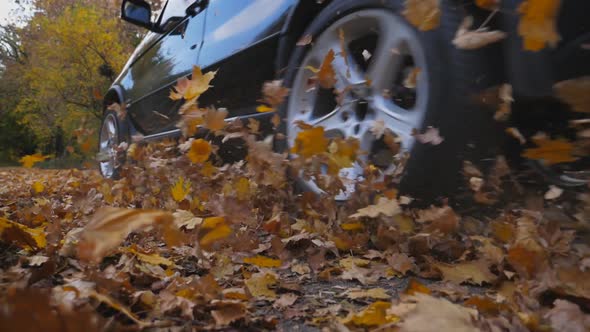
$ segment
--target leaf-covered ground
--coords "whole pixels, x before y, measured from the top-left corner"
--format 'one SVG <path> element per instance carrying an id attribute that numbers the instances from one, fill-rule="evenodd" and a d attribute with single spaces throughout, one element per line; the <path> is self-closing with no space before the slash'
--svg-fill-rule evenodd
<path id="1" fill-rule="evenodd" d="M 492 207 L 478 206 L 455 210 L 448 206 L 414 210 L 406 206 L 408 198 L 397 199 L 395 189 L 386 189 L 380 179 L 366 178 L 350 202 L 339 204 L 329 197 L 321 199 L 309 194 L 295 195 L 286 176 L 284 155 L 273 153 L 267 143 L 247 139 L 248 160 L 219 167 L 204 158 L 195 164 L 174 141 L 150 145 L 132 145 L 121 181 L 105 180 L 95 171 L 18 168 L 0 170 L 1 298 L 0 325 L 12 331 L 53 330 L 125 330 L 143 328 L 151 331 L 204 329 L 237 330 L 333 330 L 426 331 L 431 329 L 462 331 L 586 331 L 590 326 L 590 251 L 589 242 L 590 197 L 582 192 L 551 192 L 516 183 L 501 160 L 484 181 L 490 186 L 520 193 Z M 466 164 L 466 174 L 477 171 L 472 165 Z"/>

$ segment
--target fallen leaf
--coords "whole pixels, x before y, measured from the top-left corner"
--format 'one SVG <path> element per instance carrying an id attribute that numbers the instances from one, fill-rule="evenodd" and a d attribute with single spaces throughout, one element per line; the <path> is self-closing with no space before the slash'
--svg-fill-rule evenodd
<path id="1" fill-rule="evenodd" d="M 550 321 L 551 328 L 555 331 L 583 332 L 590 330 L 590 315 L 586 314 L 575 304 L 565 300 L 557 299 L 554 303 L 554 307 L 543 316 Z"/>
<path id="2" fill-rule="evenodd" d="M 282 261 L 278 259 L 275 259 L 259 255 L 257 255 L 258 256 L 244 258 L 244 263 L 255 265 L 259 267 L 268 268 L 275 267 L 279 267 L 282 265 Z"/>
<path id="3" fill-rule="evenodd" d="M 257 298 L 261 298 L 272 299 L 276 298 L 276 294 L 274 290 L 270 289 L 270 287 L 276 284 L 278 280 L 276 275 L 271 273 L 265 272 L 260 272 L 254 274 L 249 278 L 244 281 L 251 295 Z"/>
<path id="4" fill-rule="evenodd" d="M 384 197 L 380 197 L 375 205 L 370 205 L 364 208 L 359 209 L 355 214 L 348 216 L 351 218 L 355 219 L 363 217 L 375 218 L 382 214 L 391 217 L 397 214 L 401 213 L 401 209 L 397 201 L 398 200 L 391 200 Z"/>
<path id="5" fill-rule="evenodd" d="M 478 316 L 477 311 L 452 303 L 444 299 L 435 298 L 429 295 L 418 293 L 413 296 L 413 300 L 416 302 L 416 306 L 403 320 L 399 325 L 401 332 L 421 332 L 432 331 L 434 326 L 438 331 L 478 332 L 481 330 L 474 325 L 474 321 Z"/>
<path id="6" fill-rule="evenodd" d="M 203 218 L 198 217 L 194 216 L 192 212 L 184 210 L 178 210 L 173 213 L 174 218 L 174 222 L 178 228 L 184 227 L 188 230 L 192 230 L 197 226 L 201 225 Z"/>
<path id="7" fill-rule="evenodd" d="M 404 17 L 415 27 L 422 31 L 427 31 L 435 29 L 440 25 L 440 21 L 441 13 L 439 0 L 405 0 L 405 8 L 403 12 Z"/>
<path id="8" fill-rule="evenodd" d="M 478 285 L 482 285 L 484 283 L 491 283 L 498 278 L 489 270 L 488 263 L 482 260 L 470 261 L 451 265 L 437 262 L 433 263 L 433 266 L 442 272 L 445 281 L 449 281 L 456 284 L 467 283 Z"/>
<path id="9" fill-rule="evenodd" d="M 199 232 L 200 239 L 199 240 L 199 244 L 205 249 L 209 249 L 214 243 L 227 237 L 232 234 L 232 230 L 227 224 L 224 217 L 208 217 L 210 218 L 205 218 L 201 225 Z"/>
<path id="10" fill-rule="evenodd" d="M 191 190 L 191 182 L 189 181 L 185 181 L 184 177 L 180 176 L 177 181 L 171 189 L 170 188 L 173 199 L 177 202 L 180 202 L 184 200 Z"/>
<path id="11" fill-rule="evenodd" d="M 287 294 L 282 294 L 273 304 L 273 308 L 283 309 L 291 306 L 296 302 L 299 297 L 296 294 L 292 293 L 285 293 Z"/>
<path id="12" fill-rule="evenodd" d="M 174 266 L 176 264 L 170 260 L 166 258 L 162 257 L 157 254 L 146 254 L 138 251 L 133 247 L 128 247 L 130 248 L 126 248 L 122 249 L 123 252 L 127 252 L 134 255 L 138 259 L 146 263 L 150 264 L 155 265 Z"/>
<path id="13" fill-rule="evenodd" d="M 36 193 L 40 193 L 44 191 L 45 189 L 45 187 L 43 183 L 38 181 L 35 181 L 32 186 L 32 187 L 35 192 Z"/>
<path id="14" fill-rule="evenodd" d="M 411 278 L 404 292 L 406 294 L 410 295 L 414 295 L 418 293 L 429 294 L 432 292 L 427 286 L 413 278 Z"/>
<path id="15" fill-rule="evenodd" d="M 539 51 L 549 45 L 555 47 L 561 38 L 556 28 L 561 0 L 527 0 L 519 6 L 518 11 L 521 15 L 518 30 L 519 35 L 523 38 L 524 45 L 524 49 L 528 51 Z"/>
<path id="16" fill-rule="evenodd" d="M 10 220 L 0 217 L 0 237 L 4 242 L 13 243 L 27 250 L 31 250 L 42 249 L 46 247 L 47 243 L 44 227 L 34 228 L 30 228 L 24 225 L 10 221 Z"/>
<path id="17" fill-rule="evenodd" d="M 342 323 L 349 325 L 354 325 L 364 327 L 374 327 L 382 325 L 389 323 L 395 323 L 399 321 L 399 317 L 387 313 L 387 310 L 391 307 L 391 303 L 382 301 L 378 301 L 373 303 L 361 311 L 357 313 L 350 313 L 347 317 L 342 320 Z"/>
<path id="18" fill-rule="evenodd" d="M 387 300 L 391 298 L 391 297 L 384 288 L 373 288 L 365 290 L 359 289 L 350 289 L 342 294 L 350 299 L 372 298 L 371 299 Z"/>
<path id="19" fill-rule="evenodd" d="M 217 327 L 224 327 L 228 326 L 232 323 L 239 320 L 244 318 L 247 312 L 244 303 L 225 302 L 216 303 L 216 309 L 211 311 L 211 314 L 215 321 Z"/>

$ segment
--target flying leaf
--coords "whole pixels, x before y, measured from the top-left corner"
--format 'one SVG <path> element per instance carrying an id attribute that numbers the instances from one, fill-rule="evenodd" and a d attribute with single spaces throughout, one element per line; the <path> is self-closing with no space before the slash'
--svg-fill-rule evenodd
<path id="1" fill-rule="evenodd" d="M 282 104 L 285 99 L 289 93 L 289 89 L 282 86 L 283 80 L 273 80 L 275 81 L 265 82 L 262 89 L 263 97 L 263 102 L 270 106 L 270 107 L 274 108 Z"/>
<path id="2" fill-rule="evenodd" d="M 46 156 L 37 153 L 37 154 L 23 156 L 19 161 L 22 165 L 23 167 L 28 168 L 32 168 L 35 164 L 43 161 L 49 158 L 50 158 L 50 156 Z"/>
<path id="3" fill-rule="evenodd" d="M 227 124 L 225 120 L 228 114 L 228 110 L 222 109 L 216 110 L 210 107 L 205 115 L 205 120 L 204 127 L 214 132 L 219 131 L 225 128 Z"/>
<path id="4" fill-rule="evenodd" d="M 191 182 L 187 180 L 185 183 L 185 179 L 181 176 L 180 176 L 177 181 L 171 189 L 171 193 L 173 198 L 176 202 L 180 202 L 184 200 L 191 190 Z"/>
<path id="5" fill-rule="evenodd" d="M 24 225 L 10 221 L 10 220 L 0 217 L 0 237 L 4 242 L 14 243 L 27 250 L 43 249 L 47 244 L 44 228 L 41 227 L 37 228 L 30 228 Z"/>
<path id="6" fill-rule="evenodd" d="M 335 53 L 331 48 L 326 55 L 317 73 L 318 80 L 321 87 L 325 89 L 329 89 L 333 88 L 336 82 L 336 78 L 334 69 L 332 65 L 335 58 Z"/>
<path id="7" fill-rule="evenodd" d="M 324 127 L 312 127 L 312 128 L 303 130 L 298 133 L 296 138 L 295 143 L 291 150 L 291 152 L 302 156 L 308 158 L 321 153 L 326 152 L 328 145 L 328 141 L 324 135 Z"/>
<path id="8" fill-rule="evenodd" d="M 169 227 L 173 226 L 173 216 L 169 213 L 163 211 L 151 210 L 130 209 L 106 207 L 97 211 L 92 218 L 84 228 L 82 237 L 78 246 L 78 255 L 80 259 L 96 263 L 100 262 L 102 258 L 118 246 L 133 231 L 142 230 L 152 226 L 159 225 L 163 227 Z"/>
<path id="9" fill-rule="evenodd" d="M 262 113 L 275 112 L 276 110 L 275 108 L 264 105 L 260 105 L 256 108 L 257 112 Z"/>
<path id="10" fill-rule="evenodd" d="M 518 30 L 519 35 L 523 38 L 524 44 L 524 49 L 530 51 L 539 51 L 549 45 L 555 47 L 561 38 L 556 27 L 556 21 L 559 13 L 559 9 L 561 4 L 561 0 L 527 0 L 520 5 L 518 10 L 521 15 Z"/>
<path id="11" fill-rule="evenodd" d="M 578 159 L 572 155 L 574 148 L 573 144 L 564 139 L 559 139 L 553 140 L 543 137 L 532 138 L 533 140 L 538 147 L 526 149 L 522 155 L 526 158 L 536 160 L 542 160 L 549 165 L 572 162 Z"/>
<path id="12" fill-rule="evenodd" d="M 199 138 L 193 141 L 187 154 L 188 158 L 194 163 L 198 164 L 203 163 L 208 160 L 210 155 L 212 151 L 212 147 L 208 141 Z"/>
<path id="13" fill-rule="evenodd" d="M 38 181 L 34 181 L 32 187 L 35 193 L 40 193 L 44 191 L 45 189 L 45 187 L 43 183 Z"/>
<path id="14" fill-rule="evenodd" d="M 259 255 L 257 255 L 258 256 L 244 258 L 244 263 L 255 265 L 259 267 L 268 268 L 275 267 L 279 267 L 282 265 L 282 261 L 278 259 L 275 259 Z"/>
<path id="15" fill-rule="evenodd" d="M 479 28 L 475 30 L 469 30 L 473 23 L 473 18 L 468 15 L 460 26 L 452 42 L 458 49 L 472 50 L 481 48 L 488 45 L 495 43 L 506 38 L 507 34 L 504 32 L 497 30 L 490 31 L 486 28 Z"/>
<path id="16" fill-rule="evenodd" d="M 200 67 L 194 65 L 191 80 L 185 77 L 178 80 L 177 84 L 170 93 L 170 98 L 173 100 L 179 100 L 184 98 L 186 100 L 192 100 L 196 99 L 210 87 L 210 83 L 216 75 L 216 72 L 210 72 L 203 74 Z"/>
<path id="17" fill-rule="evenodd" d="M 207 250 L 216 242 L 223 239 L 227 237 L 232 233 L 232 229 L 228 226 L 224 217 L 211 217 L 204 219 L 201 225 L 199 233 L 199 242 L 200 246 Z"/>
<path id="18" fill-rule="evenodd" d="M 426 131 L 422 134 L 417 134 L 413 135 L 416 139 L 419 142 L 423 144 L 439 145 L 440 144 L 444 141 L 444 138 L 440 136 L 440 134 L 439 129 L 431 127 L 428 127 Z"/>
<path id="19" fill-rule="evenodd" d="M 432 331 L 434 326 L 439 331 L 480 332 L 480 329 L 473 324 L 478 315 L 476 310 L 468 308 L 449 302 L 448 300 L 436 298 L 426 294 L 417 293 L 410 299 L 416 302 L 415 308 L 404 319 L 400 326 L 400 332 L 423 332 Z"/>
<path id="20" fill-rule="evenodd" d="M 582 77 L 559 82 L 554 86 L 554 90 L 558 98 L 569 105 L 573 111 L 583 113 L 590 113 L 590 92 L 590 76 L 584 76 Z"/>
<path id="21" fill-rule="evenodd" d="M 395 315 L 386 313 L 391 306 L 391 302 L 379 301 L 373 303 L 361 311 L 357 313 L 350 313 L 347 317 L 342 320 L 342 323 L 349 325 L 354 325 L 362 327 L 374 327 L 390 323 L 395 323 L 399 321 L 399 317 Z"/>
<path id="22" fill-rule="evenodd" d="M 359 209 L 356 214 L 350 215 L 352 219 L 363 217 L 375 218 L 382 214 L 390 217 L 395 215 L 401 213 L 401 209 L 397 201 L 398 200 L 391 200 L 381 196 L 378 200 L 377 204 L 368 206 L 364 208 Z"/>
<path id="23" fill-rule="evenodd" d="M 439 0 L 405 0 L 405 9 L 403 14 L 410 23 L 421 31 L 427 31 L 435 29 L 440 25 L 440 21 L 441 13 Z"/>

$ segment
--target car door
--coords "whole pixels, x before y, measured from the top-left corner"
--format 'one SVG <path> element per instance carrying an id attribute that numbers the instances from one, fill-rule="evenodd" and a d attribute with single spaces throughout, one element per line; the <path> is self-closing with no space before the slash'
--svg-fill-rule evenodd
<path id="1" fill-rule="evenodd" d="M 228 108 L 230 117 L 240 116 L 255 113 L 255 108 L 261 97 L 261 90 L 263 83 L 275 77 L 274 68 L 280 33 L 291 9 L 296 4 L 297 0 L 210 0 L 208 7 L 204 41 L 199 60 L 201 67 L 207 70 L 218 70 L 215 78 L 212 83 L 213 87 L 200 97 L 200 104 L 205 106 L 210 105 Z"/>
<path id="2" fill-rule="evenodd" d="M 205 7 L 197 10 L 194 15 L 187 15 L 185 9 L 197 1 L 179 0 L 168 0 L 159 18 L 159 22 L 167 31 L 141 56 L 133 63 L 123 79 L 122 83 L 128 103 L 128 111 L 131 119 L 139 131 L 146 135 L 150 135 L 174 129 L 178 118 L 177 111 L 180 105 L 179 101 L 173 101 L 169 99 L 169 92 L 179 78 L 190 74 L 193 66 L 198 64 L 199 51 L 201 50 L 205 19 Z"/>

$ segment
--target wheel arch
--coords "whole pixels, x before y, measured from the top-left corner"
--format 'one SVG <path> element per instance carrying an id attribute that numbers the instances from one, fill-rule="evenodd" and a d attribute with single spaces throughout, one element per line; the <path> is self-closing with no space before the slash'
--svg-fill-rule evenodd
<path id="1" fill-rule="evenodd" d="M 103 99 L 103 115 L 106 110 L 107 110 L 108 106 L 114 103 L 121 103 L 124 101 L 123 94 L 121 87 L 115 85 L 110 88 L 105 95 Z"/>

